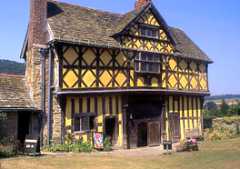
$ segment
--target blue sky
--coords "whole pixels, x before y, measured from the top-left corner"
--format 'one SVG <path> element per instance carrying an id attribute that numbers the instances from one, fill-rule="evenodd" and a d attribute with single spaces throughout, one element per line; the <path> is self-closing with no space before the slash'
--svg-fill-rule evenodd
<path id="1" fill-rule="evenodd" d="M 178 0 L 153 0 L 154 4 L 165 19 L 169 25 L 181 28 L 190 36 L 199 47 L 207 53 L 214 62 L 209 68 L 209 81 L 212 94 L 226 94 L 230 93 L 235 94 L 240 93 L 240 56 L 239 52 L 240 48 L 240 0 L 186 0 L 182 1 Z M 0 59 L 7 59 L 24 62 L 18 58 L 20 53 L 27 26 L 29 13 L 29 0 L 15 0 L 13 1 L 5 1 L 1 2 L 0 17 L 1 22 L 0 33 Z M 63 0 L 63 1 L 99 9 L 123 13 L 133 9 L 135 0 Z"/>

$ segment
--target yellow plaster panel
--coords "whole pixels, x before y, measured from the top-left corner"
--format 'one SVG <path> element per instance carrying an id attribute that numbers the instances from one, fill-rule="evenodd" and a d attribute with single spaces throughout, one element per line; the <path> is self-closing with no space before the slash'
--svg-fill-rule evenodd
<path id="1" fill-rule="evenodd" d="M 190 127 L 188 128 L 192 129 L 193 127 L 193 121 L 191 117 L 193 117 L 193 112 L 192 101 L 192 97 L 188 97 L 189 100 L 190 98 L 189 107 L 189 111 L 190 123 Z"/>
<path id="2" fill-rule="evenodd" d="M 195 76 L 194 76 L 191 81 L 191 84 L 193 89 L 197 89 L 197 81 Z"/>
<path id="3" fill-rule="evenodd" d="M 71 65 L 73 64 L 78 57 L 78 55 L 73 48 L 69 48 L 65 53 L 64 56 L 65 60 Z M 63 64 L 66 65 L 67 65 L 67 62 L 66 64 L 64 60 Z M 78 64 L 78 62 L 75 63 Z"/>
<path id="4" fill-rule="evenodd" d="M 110 97 L 109 96 L 105 96 L 105 112 L 106 110 L 105 115 L 108 116 L 110 115 Z"/>
<path id="5" fill-rule="evenodd" d="M 174 75 L 173 73 L 171 76 L 170 74 L 169 81 L 169 82 L 172 88 L 175 88 L 173 87 L 177 84 L 177 80 L 175 76 Z"/>
<path id="6" fill-rule="evenodd" d="M 97 97 L 98 103 L 98 113 L 97 122 L 100 124 L 102 124 L 101 126 L 98 126 L 98 132 L 103 132 L 103 112 L 101 111 L 103 110 L 102 105 L 102 97 L 100 96 Z"/>
<path id="7" fill-rule="evenodd" d="M 140 77 L 137 79 L 137 86 L 140 87 L 144 87 L 144 78 Z"/>
<path id="8" fill-rule="evenodd" d="M 119 71 L 119 72 L 116 76 L 116 82 L 121 86 L 119 87 L 126 87 L 127 85 L 127 84 L 126 82 L 124 86 L 123 86 L 124 82 L 128 79 L 127 78 L 124 72 L 123 71 Z"/>
<path id="9" fill-rule="evenodd" d="M 100 80 L 103 85 L 102 87 L 108 87 L 109 84 L 109 87 L 112 87 L 112 84 L 110 84 L 111 79 L 112 81 L 112 77 L 111 74 L 114 73 L 110 70 L 111 71 L 105 71 L 101 74 L 100 79 Z"/>
<path id="10" fill-rule="evenodd" d="M 172 45 L 170 43 L 169 45 L 168 43 L 167 48 L 168 53 L 173 53 L 174 51 L 172 50 L 174 50 Z"/>
<path id="11" fill-rule="evenodd" d="M 82 97 L 82 110 L 85 114 L 87 111 L 87 97 Z"/>
<path id="12" fill-rule="evenodd" d="M 120 52 L 116 57 L 116 60 L 119 65 L 124 67 L 127 66 L 127 57 L 122 53 L 124 52 Z"/>
<path id="13" fill-rule="evenodd" d="M 151 81 L 151 86 L 154 87 L 159 87 L 158 80 L 157 78 L 152 78 Z"/>
<path id="14" fill-rule="evenodd" d="M 147 19 L 143 22 L 146 24 L 157 26 L 159 26 L 159 24 L 155 17 L 154 17 L 152 13 L 150 13 L 147 17 Z"/>
<path id="15" fill-rule="evenodd" d="M 133 48 L 138 49 L 142 48 L 142 44 L 140 39 L 133 38 L 132 43 L 133 41 Z"/>
<path id="16" fill-rule="evenodd" d="M 196 99 L 197 98 L 193 97 L 193 117 L 196 118 L 197 116 L 196 103 Z M 198 124 L 197 119 L 194 119 L 194 128 L 198 128 Z"/>
<path id="17" fill-rule="evenodd" d="M 177 63 L 175 59 L 171 58 L 169 61 L 169 66 L 171 70 L 175 70 L 177 65 Z"/>
<path id="18" fill-rule="evenodd" d="M 183 97 L 181 96 L 179 100 L 180 102 L 180 113 L 179 111 L 180 115 L 180 120 L 181 118 L 180 122 L 180 126 L 181 136 L 181 140 L 185 139 L 185 135 L 184 128 L 183 126 L 184 126 L 183 122 L 184 123 L 182 118 L 183 118 L 182 114 L 183 116 L 183 111 L 182 106 L 183 108 L 182 104 L 183 106 Z"/>
<path id="19" fill-rule="evenodd" d="M 65 82 L 69 87 L 70 88 L 78 88 L 78 85 L 73 86 L 78 80 L 78 76 L 79 72 L 78 69 L 75 69 L 75 73 L 71 68 L 66 74 L 63 79 Z M 63 69 L 63 73 L 65 73 L 67 70 L 68 69 Z M 68 87 L 64 85 L 63 88 L 64 88 Z"/>
<path id="20" fill-rule="evenodd" d="M 75 113 L 80 113 L 79 106 L 79 98 L 78 97 L 74 97 L 74 100 L 75 104 L 74 104 L 75 106 L 74 111 L 75 109 Z"/>
<path id="21" fill-rule="evenodd" d="M 164 30 L 160 29 L 159 33 L 160 31 L 160 39 L 163 40 L 168 40 L 166 33 L 165 34 Z"/>
<path id="22" fill-rule="evenodd" d="M 173 112 L 173 96 L 169 96 L 169 112 Z"/>
<path id="23" fill-rule="evenodd" d="M 167 87 L 166 74 L 164 71 L 162 74 L 162 87 L 165 88 Z"/>
<path id="24" fill-rule="evenodd" d="M 90 112 L 95 112 L 95 98 L 94 97 L 90 97 Z"/>
<path id="25" fill-rule="evenodd" d="M 135 75 L 134 70 L 130 70 L 130 77 L 131 75 L 130 82 L 130 86 L 133 87 L 134 87 L 134 73 Z"/>
<path id="26" fill-rule="evenodd" d="M 207 90 L 207 84 L 206 80 L 202 78 L 200 81 L 200 86 L 201 84 L 202 89 Z"/>
<path id="27" fill-rule="evenodd" d="M 186 96 L 184 96 L 184 116 L 187 117 L 188 117 L 188 111 L 187 107 L 188 101 L 188 97 Z M 185 129 L 189 129 L 190 127 L 188 124 L 188 119 L 186 119 L 185 122 Z"/>
<path id="28" fill-rule="evenodd" d="M 83 75 L 82 79 L 87 86 L 85 87 L 96 87 L 96 81 L 95 83 L 96 79 L 96 69 L 91 69 L 91 71 L 89 70 L 83 70 L 82 73 L 82 77 Z"/>
<path id="29" fill-rule="evenodd" d="M 199 96 L 197 99 L 197 103 L 198 107 L 197 105 L 198 109 L 197 111 L 198 115 L 199 121 L 198 121 L 200 132 L 202 132 L 202 128 L 201 124 L 202 126 L 201 120 L 202 116 L 201 118 L 201 104 Z"/>
<path id="30" fill-rule="evenodd" d="M 174 100 L 174 109 L 176 113 L 178 109 L 178 101 L 176 100 Z M 178 111 L 178 113 L 179 113 L 179 112 Z"/>
<path id="31" fill-rule="evenodd" d="M 186 88 L 188 83 L 187 76 L 186 75 L 182 75 L 180 79 L 180 81 L 181 85 L 180 86 L 182 85 L 184 89 Z"/>
<path id="32" fill-rule="evenodd" d="M 72 122 L 71 117 L 72 119 L 71 110 L 71 98 L 69 97 L 67 97 L 66 104 L 66 111 L 65 122 L 65 126 L 68 127 L 72 125 Z"/>
<path id="33" fill-rule="evenodd" d="M 84 60 L 86 63 L 87 64 L 84 63 L 82 64 L 87 65 L 85 64 L 90 65 L 92 65 L 90 64 L 95 65 L 97 64 L 94 62 L 94 61 L 96 57 L 94 52 L 89 48 L 90 49 L 86 49 L 88 50 L 82 55 L 84 56 L 82 56 Z"/>
<path id="34" fill-rule="evenodd" d="M 118 96 L 112 96 L 112 114 L 115 115 L 117 114 L 116 109 L 116 104 L 117 106 L 116 101 L 116 97 Z"/>
<path id="35" fill-rule="evenodd" d="M 86 142 L 84 143 L 88 142 L 87 138 L 87 134 L 83 134 L 82 136 L 83 142 Z"/>
<path id="36" fill-rule="evenodd" d="M 103 63 L 104 64 L 100 63 L 101 66 L 107 66 L 109 63 L 109 66 L 112 66 L 112 57 L 108 51 L 106 50 L 101 54 L 100 58 Z"/>

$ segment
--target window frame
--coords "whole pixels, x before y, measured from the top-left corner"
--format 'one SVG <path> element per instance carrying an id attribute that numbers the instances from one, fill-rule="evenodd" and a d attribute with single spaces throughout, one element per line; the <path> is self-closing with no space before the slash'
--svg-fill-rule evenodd
<path id="1" fill-rule="evenodd" d="M 140 30 L 139 28 L 140 32 L 140 36 L 142 37 L 154 39 L 159 39 L 160 37 L 160 35 L 159 28 L 151 25 L 140 25 Z M 157 33 L 155 34 L 157 35 L 153 36 L 153 32 Z"/>
<path id="2" fill-rule="evenodd" d="M 160 55 L 156 54 L 148 53 L 139 52 L 138 55 L 135 56 L 134 61 L 134 69 L 136 73 L 151 74 L 161 74 L 161 59 Z M 145 70 L 142 70 L 143 65 L 147 66 L 146 67 Z M 154 68 L 155 70 L 154 66 L 152 65 L 154 65 L 158 68 L 157 69 L 155 72 Z M 150 67 L 152 66 L 153 66 L 154 67 L 151 68 Z M 153 69 L 151 70 L 149 69 Z M 151 58 L 153 59 L 150 59 Z M 157 58 L 159 59 L 156 59 Z"/>
<path id="3" fill-rule="evenodd" d="M 74 115 L 73 124 L 72 123 L 73 127 L 73 132 L 85 132 L 94 131 L 95 129 L 96 124 L 95 123 L 97 122 L 95 122 L 97 115 L 96 117 L 96 113 L 94 113 L 88 112 L 90 113 L 85 112 L 85 113 L 76 114 Z M 87 118 L 88 122 L 87 126 L 85 127 L 83 127 L 83 118 Z M 76 130 L 76 119 L 80 120 L 79 125 L 79 130 Z M 93 118 L 93 128 L 91 128 L 91 118 Z"/>

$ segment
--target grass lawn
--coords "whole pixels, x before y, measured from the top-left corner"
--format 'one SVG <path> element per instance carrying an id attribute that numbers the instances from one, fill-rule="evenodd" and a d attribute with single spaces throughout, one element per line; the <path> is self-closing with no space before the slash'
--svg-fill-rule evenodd
<path id="1" fill-rule="evenodd" d="M 195 152 L 177 153 L 170 155 L 161 155 L 157 154 L 151 155 L 139 155 L 140 150 L 136 156 L 132 155 L 130 156 L 121 152 L 120 154 L 114 153 L 107 154 L 105 153 L 81 154 L 54 155 L 49 155 L 37 158 L 27 157 L 21 157 L 9 159 L 0 160 L 1 165 L 0 169 L 68 169 L 97 169 L 95 168 L 104 169 L 240 169 L 240 138 L 235 139 L 216 142 L 206 142 L 200 146 L 200 152 Z"/>

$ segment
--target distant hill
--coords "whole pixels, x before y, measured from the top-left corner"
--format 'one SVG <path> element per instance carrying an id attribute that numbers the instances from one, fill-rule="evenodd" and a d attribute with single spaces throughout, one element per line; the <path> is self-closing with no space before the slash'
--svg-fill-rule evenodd
<path id="1" fill-rule="evenodd" d="M 217 105 L 221 105 L 222 104 L 222 100 L 226 100 L 224 101 L 229 105 L 236 105 L 240 103 L 240 95 L 234 95 L 228 94 L 230 95 L 221 95 L 206 97 L 205 99 L 205 103 L 211 102 L 215 102 Z"/>
<path id="2" fill-rule="evenodd" d="M 14 62 L 16 61 L 4 60 L 0 59 L 0 73 L 13 74 L 20 75 L 24 75 L 25 71 L 25 65 L 24 63 Z"/>
<path id="3" fill-rule="evenodd" d="M 228 99 L 226 100 L 231 99 L 239 99 L 240 101 L 240 94 L 235 94 L 237 95 L 232 94 L 228 94 L 226 95 L 218 95 L 206 97 L 206 100 L 210 100 L 208 101 L 213 100 L 217 100 Z"/>

